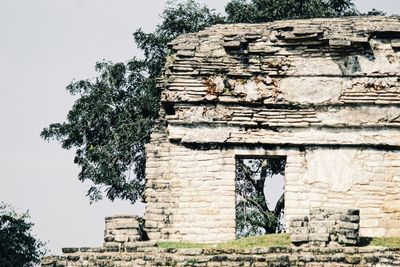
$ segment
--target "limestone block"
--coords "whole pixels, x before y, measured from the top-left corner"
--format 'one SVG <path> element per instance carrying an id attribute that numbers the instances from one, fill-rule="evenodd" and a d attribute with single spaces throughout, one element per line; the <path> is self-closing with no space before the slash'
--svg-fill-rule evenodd
<path id="1" fill-rule="evenodd" d="M 296 221 L 292 219 L 290 222 L 290 226 L 293 227 L 304 227 L 308 226 L 308 221 Z"/>
<path id="2" fill-rule="evenodd" d="M 387 235 L 391 237 L 400 237 L 400 228 L 391 228 L 390 230 L 390 227 L 387 231 Z"/>
<path id="3" fill-rule="evenodd" d="M 309 235 L 307 234 L 291 234 L 291 241 L 294 243 L 299 243 L 308 242 L 309 240 Z"/>
<path id="4" fill-rule="evenodd" d="M 332 149 L 317 149 L 319 150 L 309 151 L 306 156 L 308 164 L 307 171 L 304 175 L 306 177 L 308 183 L 319 181 L 323 182 L 329 185 L 331 190 L 339 192 L 344 192 L 350 189 L 355 184 L 365 180 L 367 176 L 362 166 L 362 162 L 357 158 L 358 154 L 358 151 L 354 149 L 342 149 L 338 150 Z M 329 165 L 324 163 L 329 162 Z"/>
<path id="5" fill-rule="evenodd" d="M 400 199 L 398 200 L 388 201 L 383 204 L 383 211 L 389 213 L 400 213 Z"/>
<path id="6" fill-rule="evenodd" d="M 327 233 L 323 234 L 315 233 L 310 233 L 309 236 L 309 241 L 312 242 L 328 242 L 329 240 L 329 234 Z"/>
<path id="7" fill-rule="evenodd" d="M 348 222 L 359 222 L 360 220 L 360 219 L 359 215 L 340 215 L 339 218 L 341 221 Z"/>
<path id="8" fill-rule="evenodd" d="M 387 229 L 381 228 L 364 228 L 364 227 L 360 229 L 360 236 L 375 237 L 382 237 L 387 235 L 388 231 Z"/>
<path id="9" fill-rule="evenodd" d="M 121 243 L 135 241 L 140 240 L 139 221 L 140 218 L 136 216 L 115 216 L 111 217 L 107 217 L 105 220 L 105 227 L 104 242 L 117 242 Z"/>
<path id="10" fill-rule="evenodd" d="M 342 78 L 325 78 L 315 77 L 303 78 L 291 77 L 289 78 L 285 78 L 280 81 L 279 89 L 282 93 L 284 99 L 290 102 L 308 104 L 306 103 L 311 103 L 338 102 L 340 95 L 342 87 Z"/>
<path id="11" fill-rule="evenodd" d="M 341 222 L 340 223 L 339 227 L 345 229 L 353 230 L 357 230 L 359 228 L 358 223 L 357 221 L 357 223 Z"/>
<path id="12" fill-rule="evenodd" d="M 292 225 L 290 225 L 291 230 L 290 231 L 291 234 L 297 235 L 301 234 L 300 235 L 308 234 L 309 232 L 309 228 L 307 226 L 303 227 L 299 227 Z"/>
<path id="13" fill-rule="evenodd" d="M 342 244 L 351 245 L 355 245 L 357 242 L 357 240 L 355 239 L 348 238 L 344 235 L 338 235 L 338 242 Z"/>
<path id="14" fill-rule="evenodd" d="M 318 208 L 310 210 L 310 218 L 306 217 L 302 220 L 301 218 L 295 218 L 289 222 L 290 227 L 291 239 L 296 241 L 298 237 L 295 235 L 308 235 L 308 240 L 313 244 L 325 245 L 329 243 L 335 242 L 342 245 L 353 245 L 357 243 L 359 238 L 359 211 L 352 209 L 329 209 Z M 296 244 L 297 241 L 292 242 Z"/>
<path id="15" fill-rule="evenodd" d="M 371 228 L 378 227 L 380 226 L 379 219 L 367 219 L 363 220 L 360 220 L 360 226 L 364 228 Z"/>
<path id="16" fill-rule="evenodd" d="M 343 75 L 339 65 L 334 60 L 327 58 L 303 58 L 299 57 L 295 58 L 291 61 L 291 66 L 288 72 L 288 74 L 303 76 L 338 76 Z"/>

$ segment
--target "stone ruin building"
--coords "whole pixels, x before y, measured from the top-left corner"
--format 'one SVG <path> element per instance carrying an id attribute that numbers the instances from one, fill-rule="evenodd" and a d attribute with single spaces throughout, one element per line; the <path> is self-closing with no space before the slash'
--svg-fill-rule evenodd
<path id="1" fill-rule="evenodd" d="M 343 18 L 280 21 L 264 24 L 216 25 L 199 32 L 181 36 L 170 43 L 171 54 L 167 59 L 164 75 L 159 84 L 162 96 L 160 118 L 147 145 L 145 231 L 150 241 L 139 243 L 138 226 L 134 217 L 108 218 L 104 248 L 65 249 L 66 256 L 45 258 L 44 266 L 94 266 L 102 260 L 114 261 L 114 266 L 132 266 L 166 264 L 166 259 L 183 260 L 182 255 L 203 260 L 201 266 L 217 262 L 214 266 L 237 266 L 222 263 L 231 259 L 231 253 L 214 251 L 204 255 L 199 252 L 188 254 L 171 251 L 157 252 L 159 256 L 144 260 L 138 256 L 151 253 L 155 248 L 140 249 L 153 241 L 161 240 L 215 243 L 236 239 L 235 202 L 237 159 L 280 158 L 285 160 L 284 181 L 284 205 L 285 227 L 295 244 L 313 241 L 329 242 L 335 240 L 344 245 L 355 245 L 359 236 L 377 237 L 400 236 L 400 19 L 396 17 L 349 17 Z M 383 265 L 400 264 L 400 252 L 375 251 L 359 249 L 343 250 L 344 256 L 330 260 L 343 264 L 378 263 L 380 259 L 385 259 Z M 317 252 L 301 248 L 291 248 L 277 252 L 270 249 L 249 252 L 246 258 L 256 257 L 255 262 L 267 254 L 280 255 L 253 266 L 265 266 L 283 255 L 287 255 L 289 265 L 324 262 Z M 348 261 L 348 255 L 356 255 L 360 261 Z M 378 259 L 373 262 L 367 260 L 371 253 Z"/>

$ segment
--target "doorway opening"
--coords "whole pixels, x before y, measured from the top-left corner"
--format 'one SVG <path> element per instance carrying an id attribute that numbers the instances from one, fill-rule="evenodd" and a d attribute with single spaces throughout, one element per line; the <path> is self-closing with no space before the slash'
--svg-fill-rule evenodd
<path id="1" fill-rule="evenodd" d="M 235 183 L 236 201 L 236 238 L 262 235 L 270 233 L 280 233 L 285 231 L 284 226 L 284 178 L 286 161 L 286 157 L 237 157 L 236 162 L 236 179 Z"/>

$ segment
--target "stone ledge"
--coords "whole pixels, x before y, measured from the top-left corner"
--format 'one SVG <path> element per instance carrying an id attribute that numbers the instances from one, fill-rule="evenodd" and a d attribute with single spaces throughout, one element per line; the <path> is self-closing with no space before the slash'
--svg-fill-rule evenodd
<path id="1" fill-rule="evenodd" d="M 400 249 L 391 249 L 379 247 L 358 247 L 336 248 L 320 248 L 316 247 L 302 248 L 293 247 L 289 248 L 265 248 L 243 249 L 161 249 L 149 245 L 155 245 L 153 241 L 145 243 L 148 247 L 142 246 L 140 250 L 141 243 L 131 244 L 138 249 L 130 252 L 108 252 L 104 251 L 92 252 L 76 252 L 62 256 L 56 256 L 44 257 L 41 267 L 92 266 L 183 266 L 247 266 L 253 264 L 251 266 L 302 266 L 311 264 L 314 265 L 319 264 L 323 265 L 329 263 L 330 266 L 352 266 L 356 265 L 369 266 L 400 266 Z"/>

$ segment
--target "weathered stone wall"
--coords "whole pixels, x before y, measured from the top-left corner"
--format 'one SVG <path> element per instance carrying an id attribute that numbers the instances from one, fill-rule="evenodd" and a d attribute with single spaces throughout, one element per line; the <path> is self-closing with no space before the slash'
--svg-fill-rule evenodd
<path id="1" fill-rule="evenodd" d="M 227 250 L 221 249 L 161 249 L 154 247 L 154 243 L 142 242 L 140 243 L 129 243 L 125 246 L 120 248 L 116 247 L 94 248 L 74 248 L 64 249 L 64 255 L 56 257 L 48 257 L 43 260 L 42 267 L 65 267 L 69 266 L 88 267 L 108 266 L 117 267 L 156 266 L 272 266 L 340 266 L 344 267 L 351 266 L 400 266 L 400 249 L 370 248 L 270 248 L 248 249 L 237 250 L 231 249 Z"/>
<path id="2" fill-rule="evenodd" d="M 400 194 L 399 179 L 400 169 L 399 164 L 400 153 L 396 151 L 390 151 L 369 149 L 342 148 L 333 150 L 320 148 L 306 152 L 302 160 L 304 168 L 296 177 L 297 185 L 304 187 L 297 192 L 288 186 L 287 200 L 286 207 L 297 211 L 303 207 L 318 208 L 316 207 L 360 209 L 360 236 L 400 236 L 399 198 Z M 305 210 L 303 215 L 307 215 L 310 210 Z"/>
<path id="3" fill-rule="evenodd" d="M 148 179 L 147 184 L 146 199 L 147 203 L 145 216 L 147 234 L 151 240 L 158 239 L 181 240 L 203 242 L 211 242 L 235 239 L 235 177 L 234 166 L 235 162 L 234 155 L 230 152 L 217 149 L 201 150 L 195 150 L 174 144 L 166 146 L 147 146 L 148 157 L 156 157 L 155 162 L 148 161 L 146 170 Z"/>
<path id="4" fill-rule="evenodd" d="M 286 156 L 285 189 L 285 211 L 287 223 L 292 217 L 310 215 L 310 209 L 318 207 L 360 209 L 360 235 L 365 236 L 400 236 L 400 219 L 398 211 L 399 184 L 400 180 L 396 177 L 400 172 L 400 166 L 389 158 L 400 158 L 400 153 L 390 152 L 371 149 L 337 148 L 326 148 L 310 147 L 303 151 L 296 148 L 278 148 L 268 149 L 260 147 L 249 148 L 241 147 L 202 150 L 171 144 L 168 152 L 156 151 L 160 161 L 153 167 L 148 167 L 149 172 L 155 171 L 159 176 L 153 181 L 149 181 L 149 188 L 147 192 L 153 194 L 151 199 L 147 199 L 146 224 L 150 239 L 164 239 L 203 242 L 218 242 L 235 239 L 235 156 Z"/>
<path id="5" fill-rule="evenodd" d="M 399 85 L 400 23 L 399 18 L 379 17 L 355 17 L 342 19 L 322 19 L 283 21 L 264 24 L 216 25 L 198 33 L 183 35 L 171 43 L 172 54 L 168 59 L 164 78 L 160 81 L 163 108 L 159 125 L 152 135 L 152 141 L 147 147 L 146 229 L 151 239 L 185 240 L 199 242 L 215 242 L 233 239 L 235 234 L 235 159 L 239 156 L 263 156 L 278 155 L 287 157 L 285 180 L 285 209 L 286 223 L 296 216 L 306 216 L 315 207 L 360 209 L 360 234 L 368 236 L 400 236 L 400 89 Z"/>

